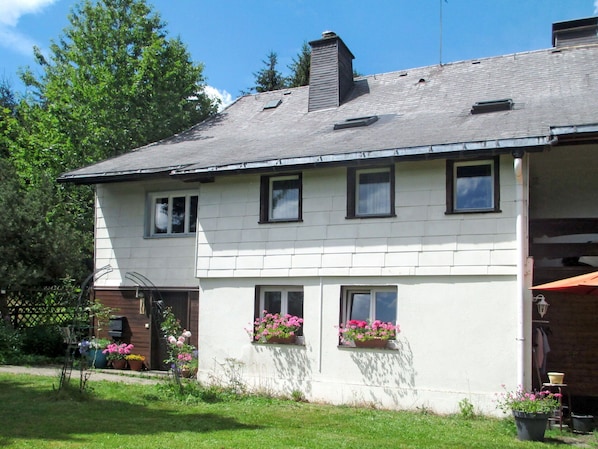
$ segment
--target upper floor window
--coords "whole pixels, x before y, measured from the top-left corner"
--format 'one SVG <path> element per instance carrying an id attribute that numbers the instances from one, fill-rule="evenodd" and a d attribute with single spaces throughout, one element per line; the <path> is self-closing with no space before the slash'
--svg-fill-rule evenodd
<path id="1" fill-rule="evenodd" d="M 394 205 L 394 165 L 385 167 L 369 168 L 348 168 L 347 177 L 347 218 L 370 217 L 379 217 L 392 216 L 395 214 Z"/>
<path id="2" fill-rule="evenodd" d="M 151 195 L 151 213 L 150 234 L 154 236 L 167 235 L 189 234 L 196 232 L 198 207 L 198 195 L 194 194 L 187 194 L 179 192 L 174 192 L 170 193 L 156 193 Z"/>
<path id="3" fill-rule="evenodd" d="M 461 161 L 447 160 L 447 213 L 480 212 L 499 212 L 499 206 L 499 157 L 485 160 Z"/>
<path id="4" fill-rule="evenodd" d="M 347 287 L 343 289 L 342 300 L 342 322 L 347 322 L 351 320 L 370 321 L 381 320 L 379 321 L 396 323 L 397 319 L 397 292 L 396 288 L 390 287 Z"/>
<path id="5" fill-rule="evenodd" d="M 302 179 L 301 174 L 291 174 L 282 176 L 262 176 L 261 180 L 260 205 L 260 222 L 293 221 L 297 221 L 301 220 L 302 196 Z"/>

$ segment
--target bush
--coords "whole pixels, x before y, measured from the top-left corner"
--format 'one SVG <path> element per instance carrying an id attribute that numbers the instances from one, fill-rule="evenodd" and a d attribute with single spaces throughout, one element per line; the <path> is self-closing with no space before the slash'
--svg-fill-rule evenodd
<path id="1" fill-rule="evenodd" d="M 22 344 L 19 332 L 12 327 L 9 323 L 3 320 L 0 320 L 0 364 L 6 364 L 18 357 L 21 350 Z"/>
<path id="2" fill-rule="evenodd" d="M 22 342 L 22 351 L 27 354 L 31 354 L 40 355 L 48 357 L 56 357 L 64 354 L 64 339 L 59 326 L 53 325 L 41 325 L 29 328 L 26 328 L 21 331 L 23 335 Z"/>

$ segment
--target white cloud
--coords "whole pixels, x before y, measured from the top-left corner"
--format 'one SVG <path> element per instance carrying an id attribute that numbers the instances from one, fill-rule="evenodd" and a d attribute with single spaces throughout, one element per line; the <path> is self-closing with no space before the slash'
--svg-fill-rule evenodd
<path id="1" fill-rule="evenodd" d="M 35 43 L 31 38 L 23 34 L 16 28 L 20 17 L 26 14 L 37 13 L 47 6 L 56 2 L 58 0 L 0 0 L 0 44 L 4 47 L 25 55 L 31 56 L 33 47 Z"/>
<path id="2" fill-rule="evenodd" d="M 22 15 L 27 14 L 40 12 L 43 8 L 56 2 L 58 0 L 3 0 L 0 3 L 0 24 L 11 27 L 16 27 L 19 19 Z"/>
<path id="3" fill-rule="evenodd" d="M 233 101 L 232 95 L 225 90 L 219 90 L 211 86 L 207 85 L 204 88 L 205 93 L 209 97 L 213 99 L 219 99 L 221 103 L 220 104 L 219 111 L 230 105 Z"/>

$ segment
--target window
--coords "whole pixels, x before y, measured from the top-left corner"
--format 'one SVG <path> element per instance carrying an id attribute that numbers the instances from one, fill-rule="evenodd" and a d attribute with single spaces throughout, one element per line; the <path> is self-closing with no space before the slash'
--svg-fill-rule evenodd
<path id="1" fill-rule="evenodd" d="M 186 234 L 195 233 L 196 231 L 198 206 L 198 195 L 186 194 L 179 192 L 171 193 L 159 193 L 151 195 L 150 203 L 151 205 L 150 235 L 156 236 Z"/>
<path id="2" fill-rule="evenodd" d="M 284 315 L 288 314 L 303 318 L 303 291 L 302 287 L 282 287 L 277 286 L 273 287 L 259 287 L 259 300 L 257 316 L 262 316 L 264 310 L 270 313 L 278 313 Z"/>
<path id="3" fill-rule="evenodd" d="M 370 168 L 349 168 L 347 174 L 347 218 L 395 216 L 394 205 L 394 165 L 386 167 Z"/>
<path id="4" fill-rule="evenodd" d="M 342 300 L 342 315 L 341 320 L 345 323 L 350 320 L 358 320 L 369 321 L 379 320 L 385 322 L 397 323 L 397 292 L 396 288 L 390 287 L 349 287 L 343 289 Z"/>
<path id="5" fill-rule="evenodd" d="M 287 314 L 303 318 L 303 289 L 301 286 L 285 287 L 278 286 L 266 287 L 262 286 L 256 288 L 256 304 L 255 317 L 263 317 L 264 311 L 271 313 L 277 313 L 283 316 Z M 300 329 L 297 335 L 302 335 L 302 329 Z"/>
<path id="6" fill-rule="evenodd" d="M 301 221 L 302 195 L 302 181 L 301 174 L 291 174 L 283 176 L 262 176 L 261 181 L 260 222 L 272 222 Z"/>
<path id="7" fill-rule="evenodd" d="M 498 157 L 487 160 L 465 161 L 447 161 L 447 213 L 482 212 L 499 212 L 499 184 Z"/>

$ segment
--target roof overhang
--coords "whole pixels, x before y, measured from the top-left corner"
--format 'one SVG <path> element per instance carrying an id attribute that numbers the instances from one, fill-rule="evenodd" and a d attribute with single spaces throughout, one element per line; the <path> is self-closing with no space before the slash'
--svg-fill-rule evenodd
<path id="1" fill-rule="evenodd" d="M 540 151 L 547 145 L 551 144 L 550 137 L 531 137 L 444 144 L 412 147 L 353 152 L 347 153 L 300 157 L 248 162 L 207 167 L 184 167 L 172 171 L 171 176 L 188 180 L 197 180 L 212 178 L 217 175 L 269 171 L 281 169 L 293 169 L 306 166 L 358 164 L 369 161 L 386 159 L 419 160 L 441 158 L 456 154 L 470 155 L 470 153 L 491 153 L 495 154 L 508 153 L 517 148 L 523 148 L 529 151 Z"/>
<path id="2" fill-rule="evenodd" d="M 566 144 L 570 145 L 577 144 L 598 143 L 598 124 L 583 124 L 585 125 L 551 126 L 551 134 L 556 140 L 557 144 Z"/>

